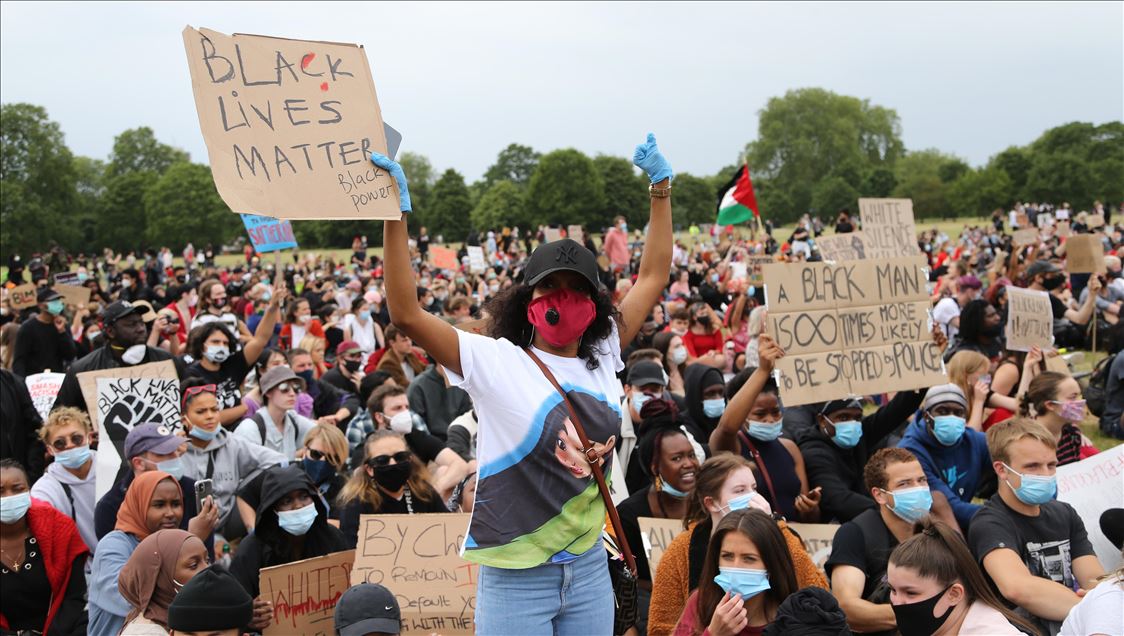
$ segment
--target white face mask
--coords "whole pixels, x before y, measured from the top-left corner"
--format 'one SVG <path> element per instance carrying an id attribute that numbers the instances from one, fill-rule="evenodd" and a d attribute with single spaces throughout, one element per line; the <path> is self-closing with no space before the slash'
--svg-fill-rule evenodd
<path id="1" fill-rule="evenodd" d="M 390 418 L 389 423 L 390 429 L 404 435 L 410 433 L 413 429 L 413 421 L 412 414 L 409 410 L 401 412 Z"/>
<path id="2" fill-rule="evenodd" d="M 145 356 L 147 347 L 143 343 L 129 347 L 122 355 L 122 361 L 129 365 L 135 365 L 141 362 Z"/>
<path id="3" fill-rule="evenodd" d="M 688 353 L 685 347 L 678 347 L 671 352 L 670 359 L 674 365 L 680 365 L 684 363 L 688 357 Z"/>

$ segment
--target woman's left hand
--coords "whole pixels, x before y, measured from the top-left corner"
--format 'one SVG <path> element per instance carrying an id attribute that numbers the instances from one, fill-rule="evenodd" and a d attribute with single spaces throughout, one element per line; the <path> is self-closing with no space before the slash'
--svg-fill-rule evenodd
<path id="1" fill-rule="evenodd" d="M 933 341 L 934 343 L 942 354 L 948 348 L 949 342 L 947 336 L 938 324 L 934 324 L 932 332 Z"/>
<path id="2" fill-rule="evenodd" d="M 670 165 L 659 150 L 654 133 L 648 133 L 646 142 L 638 145 L 634 153 L 633 160 L 634 165 L 644 170 L 647 174 L 652 184 L 658 183 L 666 179 L 671 180 L 675 177 Z"/>
<path id="3" fill-rule="evenodd" d="M 262 632 L 271 625 L 273 616 L 273 608 L 271 603 L 259 596 L 253 600 L 253 618 L 251 622 L 247 627 L 249 632 Z"/>

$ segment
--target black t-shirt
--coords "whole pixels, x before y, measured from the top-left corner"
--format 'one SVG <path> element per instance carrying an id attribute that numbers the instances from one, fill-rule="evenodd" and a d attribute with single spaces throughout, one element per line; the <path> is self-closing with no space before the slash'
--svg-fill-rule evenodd
<path id="1" fill-rule="evenodd" d="M 421 235 L 417 242 L 419 253 L 426 254 L 428 250 L 430 239 L 429 235 Z"/>
<path id="2" fill-rule="evenodd" d="M 643 546 L 641 532 L 638 522 L 639 517 L 655 517 L 651 508 L 648 498 L 649 488 L 645 487 L 635 492 L 617 506 L 618 513 L 625 536 L 636 562 L 638 573 L 638 579 L 651 582 L 654 578 L 654 572 L 649 572 L 649 564 Z"/>
<path id="3" fill-rule="evenodd" d="M 850 233 L 854 231 L 853 225 L 848 221 L 841 221 L 836 224 L 835 229 L 835 233 L 838 234 Z"/>
<path id="4" fill-rule="evenodd" d="M 221 364 L 218 371 L 212 372 L 204 368 L 201 361 L 196 361 L 187 367 L 187 377 L 199 377 L 216 385 L 220 410 L 238 406 L 241 402 L 241 385 L 250 370 L 243 352 L 239 351 L 232 354 Z"/>
<path id="5" fill-rule="evenodd" d="M 356 547 L 358 536 L 360 516 L 366 514 L 404 514 L 419 513 L 444 513 L 449 511 L 438 494 L 430 501 L 426 501 L 415 495 L 411 495 L 409 506 L 405 494 L 399 501 L 382 494 L 380 506 L 377 510 L 369 503 L 357 500 L 351 502 L 342 508 L 340 512 L 340 530 L 351 547 Z"/>
<path id="6" fill-rule="evenodd" d="M 885 579 L 889 555 L 899 542 L 882 520 L 879 509 L 871 509 L 863 512 L 854 519 L 841 525 L 833 540 L 831 554 L 824 566 L 829 578 L 835 565 L 847 565 L 855 567 L 864 572 L 867 576 L 862 595 L 867 600 Z"/>
<path id="7" fill-rule="evenodd" d="M 1072 569 L 1072 559 L 1094 554 L 1084 524 L 1076 511 L 1069 504 L 1055 500 L 1041 506 L 1038 517 L 1025 516 L 1013 510 L 997 494 L 992 496 L 973 518 L 969 527 L 968 542 L 973 554 L 982 566 L 984 558 L 995 549 L 1005 548 L 1015 550 L 1032 575 L 1051 580 L 1073 590 L 1079 587 Z M 1060 629 L 1060 623 L 1037 618 L 1018 608 L 1013 608 L 1019 613 L 1037 623 L 1041 629 L 1055 635 Z M 984 574 L 999 593 L 985 569 Z"/>
<path id="8" fill-rule="evenodd" d="M 1061 300 L 1051 293 L 1049 296 L 1054 320 L 1060 320 L 1064 318 L 1067 308 L 1066 304 Z"/>

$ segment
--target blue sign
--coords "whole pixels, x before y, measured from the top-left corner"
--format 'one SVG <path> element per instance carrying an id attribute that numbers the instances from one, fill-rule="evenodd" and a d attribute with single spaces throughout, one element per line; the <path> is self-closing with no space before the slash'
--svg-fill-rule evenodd
<path id="1" fill-rule="evenodd" d="M 251 214 L 241 214 L 246 229 L 254 249 L 259 253 L 264 253 L 298 247 L 290 221 Z"/>

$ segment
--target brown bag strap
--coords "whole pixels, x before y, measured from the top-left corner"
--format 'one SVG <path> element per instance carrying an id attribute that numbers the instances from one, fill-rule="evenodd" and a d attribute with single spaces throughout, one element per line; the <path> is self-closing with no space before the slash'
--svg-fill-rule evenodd
<path id="1" fill-rule="evenodd" d="M 531 358 L 562 397 L 568 409 L 571 421 L 580 440 L 583 448 L 579 449 L 585 456 L 590 465 L 611 521 L 617 542 L 625 559 L 629 571 L 635 579 L 637 575 L 637 567 L 626 537 L 617 511 L 610 494 L 601 466 L 601 458 L 597 455 L 596 450 L 590 442 L 574 408 L 566 393 L 549 369 L 530 348 L 524 348 L 527 355 Z"/>

